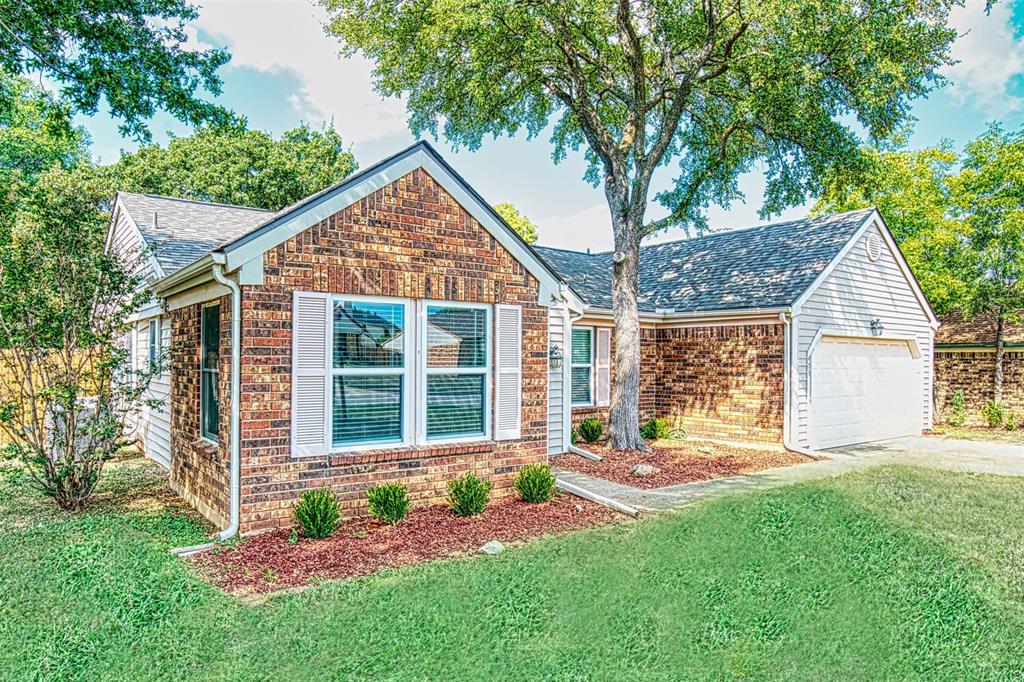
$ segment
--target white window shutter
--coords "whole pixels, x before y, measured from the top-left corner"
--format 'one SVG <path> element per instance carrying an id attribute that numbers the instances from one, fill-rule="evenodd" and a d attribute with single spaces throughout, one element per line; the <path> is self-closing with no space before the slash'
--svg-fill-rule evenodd
<path id="1" fill-rule="evenodd" d="M 519 439 L 521 435 L 522 369 L 522 318 L 521 307 L 517 305 L 497 305 L 495 309 L 496 331 L 495 375 L 496 379 L 495 397 L 496 397 L 494 436 L 495 440 L 504 440 Z"/>
<path id="2" fill-rule="evenodd" d="M 330 295 L 308 292 L 293 292 L 292 334 L 292 456 L 325 455 L 329 450 L 330 348 L 332 311 Z"/>
<path id="3" fill-rule="evenodd" d="M 596 331 L 596 351 L 595 372 L 596 396 L 595 405 L 600 406 L 606 406 L 610 404 L 610 368 L 611 328 L 599 327 Z"/>

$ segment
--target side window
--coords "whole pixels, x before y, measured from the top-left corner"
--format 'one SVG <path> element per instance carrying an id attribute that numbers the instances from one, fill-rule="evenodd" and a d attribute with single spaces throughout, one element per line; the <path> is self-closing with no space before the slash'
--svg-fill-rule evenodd
<path id="1" fill-rule="evenodd" d="M 154 319 L 149 322 L 149 359 L 150 369 L 156 366 L 159 358 L 160 326 L 159 321 Z"/>
<path id="2" fill-rule="evenodd" d="M 571 401 L 573 405 L 591 405 L 593 401 L 593 327 L 580 327 L 572 329 L 571 368 Z"/>
<path id="3" fill-rule="evenodd" d="M 202 308 L 201 325 L 201 383 L 200 387 L 201 409 L 201 437 L 216 443 L 219 439 L 219 369 L 220 347 L 220 304 L 212 304 Z"/>

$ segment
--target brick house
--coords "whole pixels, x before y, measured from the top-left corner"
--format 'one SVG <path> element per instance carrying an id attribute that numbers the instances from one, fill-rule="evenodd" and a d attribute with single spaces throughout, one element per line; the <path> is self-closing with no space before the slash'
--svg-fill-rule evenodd
<path id="1" fill-rule="evenodd" d="M 953 393 L 959 388 L 964 393 L 967 425 L 986 425 L 982 412 L 983 405 L 994 396 L 996 319 L 990 315 L 968 320 L 959 311 L 941 316 L 941 326 L 935 338 L 935 382 L 934 393 L 937 421 L 943 421 L 948 414 Z M 1015 412 L 1018 418 L 1024 415 L 1024 324 L 1006 324 L 1004 332 L 1003 383 L 1003 403 L 1007 410 Z"/>
<path id="2" fill-rule="evenodd" d="M 426 143 L 421 142 L 279 212 L 127 193 L 117 194 L 107 247 L 147 252 L 146 276 L 157 302 L 139 313 L 127 339 L 137 363 L 168 361 L 151 390 L 163 403 L 142 413 L 138 433 L 148 455 L 168 468 L 173 488 L 230 536 L 287 525 L 295 498 L 306 488 L 332 486 L 350 515 L 362 512 L 367 487 L 386 481 L 405 482 L 415 502 L 440 501 L 448 480 L 469 469 L 494 482 L 496 495 L 507 495 L 518 468 L 568 451 L 570 424 L 588 414 L 606 418 L 614 370 L 610 294 L 610 257 L 531 247 Z M 932 314 L 877 212 L 870 210 L 645 247 L 642 262 L 643 412 L 679 421 L 691 434 L 722 439 L 817 447 L 916 433 L 930 425 Z"/>

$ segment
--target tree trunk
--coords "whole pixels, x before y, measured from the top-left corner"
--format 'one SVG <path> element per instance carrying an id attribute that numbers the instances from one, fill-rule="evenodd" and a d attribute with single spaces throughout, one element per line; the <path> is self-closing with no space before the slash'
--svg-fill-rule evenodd
<path id="1" fill-rule="evenodd" d="M 1005 316 L 1004 312 L 999 310 L 997 320 L 995 346 L 995 362 L 994 373 L 993 400 L 997 403 L 1002 403 L 1003 385 L 1004 336 Z"/>
<path id="2" fill-rule="evenodd" d="M 612 385 L 609 427 L 611 445 L 614 450 L 649 450 L 640 434 L 639 400 L 640 396 L 640 331 L 638 307 L 639 227 L 629 216 L 624 216 L 612 206 L 613 225 L 615 242 L 612 291 L 615 326 L 614 380 Z"/>

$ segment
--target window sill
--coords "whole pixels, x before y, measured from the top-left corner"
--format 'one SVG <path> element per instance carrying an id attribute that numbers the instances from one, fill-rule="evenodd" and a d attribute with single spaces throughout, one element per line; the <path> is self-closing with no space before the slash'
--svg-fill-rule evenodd
<path id="1" fill-rule="evenodd" d="M 496 445 L 494 441 L 488 440 L 481 440 L 460 443 L 436 444 L 430 444 L 333 453 L 327 457 L 331 466 L 341 466 L 351 464 L 376 463 L 457 455 L 468 455 L 492 451 Z"/>

